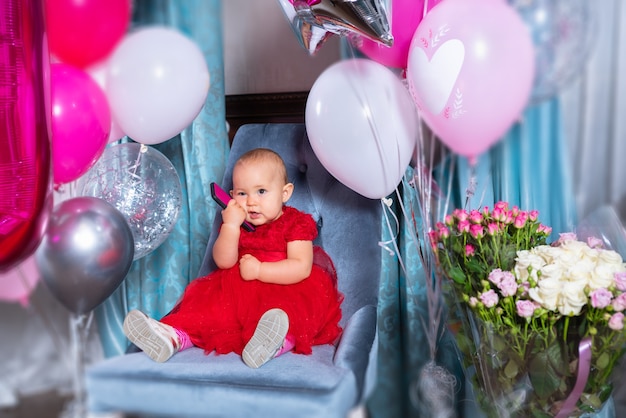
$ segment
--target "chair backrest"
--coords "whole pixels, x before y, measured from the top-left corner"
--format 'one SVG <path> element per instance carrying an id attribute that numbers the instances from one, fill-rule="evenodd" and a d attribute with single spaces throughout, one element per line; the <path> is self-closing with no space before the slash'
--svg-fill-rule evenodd
<path id="1" fill-rule="evenodd" d="M 261 147 L 269 148 L 279 153 L 286 163 L 289 179 L 295 186 L 293 195 L 287 204 L 311 214 L 317 222 L 319 234 L 315 244 L 319 245 L 331 256 L 337 271 L 339 289 L 345 297 L 342 307 L 343 315 L 342 324 L 363 305 L 377 305 L 381 260 L 381 249 L 379 245 L 381 238 L 381 202 L 363 197 L 344 185 L 327 172 L 312 150 L 303 124 L 270 124 L 242 125 L 234 137 L 224 177 L 220 184 L 226 191 L 232 188 L 232 168 L 239 156 L 251 149 Z M 222 218 L 218 211 L 199 275 L 204 275 L 216 268 L 210 252 Z"/>

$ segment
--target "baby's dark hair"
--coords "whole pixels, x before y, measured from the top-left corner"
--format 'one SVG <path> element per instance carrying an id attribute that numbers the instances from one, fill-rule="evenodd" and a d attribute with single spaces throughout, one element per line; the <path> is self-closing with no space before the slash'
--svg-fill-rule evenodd
<path id="1" fill-rule="evenodd" d="M 284 180 L 285 184 L 289 182 L 286 167 L 284 161 L 280 155 L 274 151 L 268 148 L 257 148 L 250 150 L 240 156 L 236 164 L 247 162 L 269 162 L 275 164 L 279 173 L 278 173 Z"/>

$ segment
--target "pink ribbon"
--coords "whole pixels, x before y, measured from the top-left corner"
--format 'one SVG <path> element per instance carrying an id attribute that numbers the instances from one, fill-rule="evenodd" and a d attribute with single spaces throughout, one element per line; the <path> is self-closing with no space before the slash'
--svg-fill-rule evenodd
<path id="1" fill-rule="evenodd" d="M 293 4 L 297 2 L 300 3 L 305 3 L 309 6 L 311 6 L 317 4 L 321 2 L 321 0 L 288 0 Z"/>
<path id="2" fill-rule="evenodd" d="M 575 386 L 558 413 L 555 418 L 567 418 L 574 409 L 583 391 L 588 379 L 591 365 L 591 348 L 592 342 L 591 337 L 585 337 L 579 344 L 579 352 L 578 371 Z"/>

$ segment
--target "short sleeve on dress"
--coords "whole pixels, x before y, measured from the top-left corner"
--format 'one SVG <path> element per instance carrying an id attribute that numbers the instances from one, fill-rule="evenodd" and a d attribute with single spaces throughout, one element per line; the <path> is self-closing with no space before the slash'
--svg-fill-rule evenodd
<path id="1" fill-rule="evenodd" d="M 305 240 L 312 241 L 316 238 L 318 233 L 316 223 L 311 215 L 300 211 L 294 208 L 287 206 L 283 209 L 288 213 L 283 214 L 288 216 L 284 218 L 289 221 L 286 223 L 284 232 L 286 241 Z"/>

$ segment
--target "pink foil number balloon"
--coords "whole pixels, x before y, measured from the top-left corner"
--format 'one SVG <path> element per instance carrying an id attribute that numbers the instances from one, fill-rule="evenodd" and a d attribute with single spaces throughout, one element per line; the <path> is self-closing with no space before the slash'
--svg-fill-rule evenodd
<path id="1" fill-rule="evenodd" d="M 47 219 L 52 207 L 51 186 L 50 147 L 46 116 L 45 83 L 48 65 L 42 5 L 39 0 L 3 0 L 0 4 L 0 272 L 7 271 L 32 254 L 41 241 Z"/>
<path id="2" fill-rule="evenodd" d="M 516 11 L 503 0 L 445 0 L 433 8 L 420 23 L 411 42 L 408 60 L 407 79 L 421 116 L 428 125 L 451 150 L 472 160 L 500 139 L 519 117 L 528 101 L 533 83 L 535 65 L 533 44 L 528 30 Z"/>
<path id="3" fill-rule="evenodd" d="M 430 10 L 442 0 L 391 0 L 391 33 L 393 37 L 393 46 L 386 46 L 365 38 L 362 39 L 362 44 L 359 48 L 366 56 L 384 65 L 392 67 L 405 69 L 407 66 L 407 61 L 410 45 L 414 34 L 426 11 Z"/>

